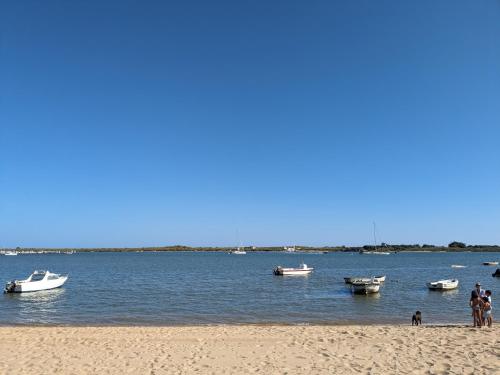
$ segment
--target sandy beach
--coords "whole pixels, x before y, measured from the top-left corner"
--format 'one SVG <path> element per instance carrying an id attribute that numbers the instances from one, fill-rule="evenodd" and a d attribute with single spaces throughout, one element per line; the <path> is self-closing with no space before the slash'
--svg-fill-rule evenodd
<path id="1" fill-rule="evenodd" d="M 467 327 L 399 326 L 208 326 L 204 327 L 0 327 L 0 374 L 46 374 L 50 373 L 71 374 L 233 374 L 253 373 L 272 374 L 330 374 L 334 373 L 393 374 L 500 374 L 500 329 L 496 327 L 479 329 Z"/>

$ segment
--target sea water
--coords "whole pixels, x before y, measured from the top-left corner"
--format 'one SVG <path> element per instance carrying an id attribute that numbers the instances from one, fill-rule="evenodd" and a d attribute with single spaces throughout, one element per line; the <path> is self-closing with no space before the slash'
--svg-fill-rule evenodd
<path id="1" fill-rule="evenodd" d="M 66 325 L 145 325 L 262 324 L 280 323 L 289 324 L 410 323 L 412 314 L 419 309 L 422 313 L 424 323 L 446 324 L 451 323 L 467 323 L 471 322 L 468 300 L 475 283 L 480 280 L 483 289 L 491 289 L 493 293 L 493 309 L 500 300 L 500 279 L 491 276 L 497 267 L 482 266 L 482 262 L 500 260 L 500 253 L 400 253 L 388 255 L 362 255 L 355 253 L 339 253 L 317 254 L 269 252 L 249 252 L 245 255 L 232 255 L 221 252 L 144 252 L 140 253 L 91 253 L 0 256 L 0 280 L 23 279 L 36 269 L 46 269 L 56 273 L 69 273 L 69 279 L 63 287 L 55 290 L 18 294 L 4 294 L 0 296 L 0 324 L 7 325 L 47 324 Z M 387 279 L 376 295 L 353 295 L 342 278 L 349 276 L 369 276 L 386 275 Z M 302 261 L 315 269 L 310 276 L 274 276 L 271 270 L 278 265 L 297 268 Z M 429 291 L 425 282 L 456 277 L 461 282 L 458 289 L 446 292 Z M 452 268 L 451 264 L 462 264 L 467 268 Z"/>

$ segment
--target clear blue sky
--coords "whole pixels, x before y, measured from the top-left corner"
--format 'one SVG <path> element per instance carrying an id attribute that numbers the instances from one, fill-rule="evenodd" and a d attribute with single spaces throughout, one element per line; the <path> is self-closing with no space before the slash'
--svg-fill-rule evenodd
<path id="1" fill-rule="evenodd" d="M 500 3 L 496 1 L 230 1 L 120 1 L 7 1 L 0 8 L 0 246 L 61 246 L 234 245 L 281 245 L 285 244 L 354 245 L 372 243 L 372 222 L 376 221 L 381 242 L 446 244 L 454 239 L 470 243 L 500 243 Z"/>

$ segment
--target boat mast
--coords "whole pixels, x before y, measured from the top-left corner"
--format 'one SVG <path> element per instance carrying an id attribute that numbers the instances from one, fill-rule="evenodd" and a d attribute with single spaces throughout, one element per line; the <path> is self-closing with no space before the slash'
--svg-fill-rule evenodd
<path id="1" fill-rule="evenodd" d="M 374 244 L 374 251 L 378 250 L 377 249 L 377 245 L 376 230 L 376 224 L 377 223 L 373 222 L 373 228 Z"/>

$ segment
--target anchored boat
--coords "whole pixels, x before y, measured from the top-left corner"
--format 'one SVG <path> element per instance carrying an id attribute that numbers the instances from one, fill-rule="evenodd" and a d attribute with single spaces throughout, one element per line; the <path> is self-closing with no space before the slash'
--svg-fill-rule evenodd
<path id="1" fill-rule="evenodd" d="M 273 271 L 274 275 L 282 276 L 291 275 L 306 275 L 310 274 L 313 270 L 315 268 L 309 267 L 304 263 L 302 263 L 299 268 L 286 268 L 279 266 L 276 267 Z"/>
<path id="2" fill-rule="evenodd" d="M 19 254 L 15 251 L 5 251 L 4 254 L 6 256 L 16 256 Z"/>
<path id="3" fill-rule="evenodd" d="M 242 250 L 238 248 L 238 249 L 231 252 L 230 253 L 230 254 L 239 255 L 245 255 L 246 253 L 246 251 Z"/>
<path id="4" fill-rule="evenodd" d="M 427 283 L 427 287 L 431 290 L 450 290 L 455 289 L 458 287 L 459 283 L 458 279 L 450 279 L 446 280 L 441 280 L 433 282 L 429 282 Z"/>
<path id="5" fill-rule="evenodd" d="M 353 293 L 358 294 L 367 294 L 378 293 L 380 288 L 380 281 L 379 281 L 374 278 L 366 280 L 367 279 L 358 280 L 354 280 L 351 285 Z"/>
<path id="6" fill-rule="evenodd" d="M 68 279 L 68 275 L 61 275 L 52 273 L 48 271 L 34 271 L 27 279 L 23 280 L 14 280 L 7 283 L 4 290 L 4 293 L 13 293 L 30 292 L 43 290 L 54 289 L 62 286 Z"/>

